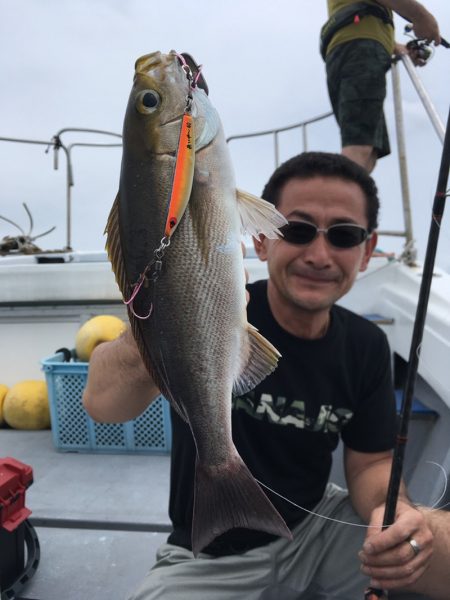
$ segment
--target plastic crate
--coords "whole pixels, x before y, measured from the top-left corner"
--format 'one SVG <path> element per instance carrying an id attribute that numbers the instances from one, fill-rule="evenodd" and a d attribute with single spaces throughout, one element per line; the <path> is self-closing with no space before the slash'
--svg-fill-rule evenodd
<path id="1" fill-rule="evenodd" d="M 86 384 L 89 363 L 75 361 L 63 362 L 63 353 L 56 354 L 40 361 L 47 381 L 51 419 L 53 443 L 58 450 L 68 452 L 127 453 L 158 454 L 171 452 L 171 428 L 169 404 L 164 397 L 160 396 L 136 419 L 124 423 L 112 424 L 97 423 L 89 417 L 82 404 L 82 395 Z"/>

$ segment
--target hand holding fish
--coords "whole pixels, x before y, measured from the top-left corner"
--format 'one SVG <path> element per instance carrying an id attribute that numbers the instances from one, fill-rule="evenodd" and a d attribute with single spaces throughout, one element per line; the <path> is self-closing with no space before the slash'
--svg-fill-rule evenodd
<path id="1" fill-rule="evenodd" d="M 429 566 L 433 550 L 433 535 L 427 524 L 423 513 L 405 501 L 399 500 L 395 522 L 386 529 L 380 530 L 385 508 L 384 504 L 373 511 L 370 522 L 370 526 L 380 525 L 380 529 L 369 527 L 363 548 L 359 555 L 362 562 L 361 570 L 371 578 L 371 587 L 388 590 L 406 588 L 418 580 Z"/>
<path id="2" fill-rule="evenodd" d="M 90 416 L 100 422 L 124 422 L 135 418 L 142 413 L 160 392 L 144 365 L 129 328 L 120 337 L 112 341 L 99 344 L 94 350 L 91 356 L 87 382 L 83 395 L 83 403 Z"/>
<path id="3" fill-rule="evenodd" d="M 91 417 L 100 422 L 121 422 L 131 420 L 139 416 L 160 393 L 144 364 L 130 329 L 127 329 L 124 334 L 115 340 L 108 342 L 104 342 L 95 347 L 90 359 L 90 364 L 87 383 L 83 393 L 83 404 Z M 248 284 L 249 275 L 248 270 L 244 269 L 245 280 Z M 242 241 L 241 246 L 244 258 L 246 254 L 246 247 Z M 246 300 L 249 301 L 249 294 L 246 290 Z"/>

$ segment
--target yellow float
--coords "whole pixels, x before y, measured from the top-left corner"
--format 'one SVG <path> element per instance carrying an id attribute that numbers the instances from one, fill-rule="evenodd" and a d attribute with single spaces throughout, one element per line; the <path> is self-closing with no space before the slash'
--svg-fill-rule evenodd
<path id="1" fill-rule="evenodd" d="M 6 393 L 3 404 L 3 418 L 9 426 L 16 429 L 33 430 L 45 429 L 50 427 L 50 415 L 46 382 L 39 380 L 25 380 L 14 385 Z"/>
<path id="2" fill-rule="evenodd" d="M 102 342 L 111 341 L 120 336 L 126 329 L 126 325 L 124 321 L 118 317 L 110 315 L 99 315 L 88 320 L 81 326 L 77 333 L 75 341 L 75 346 L 77 357 L 82 361 L 88 362 L 94 348 Z"/>
<path id="3" fill-rule="evenodd" d="M 4 385 L 5 384 L 0 384 L 0 426 L 4 424 L 3 411 L 3 404 L 5 396 L 9 389 L 8 386 Z"/>

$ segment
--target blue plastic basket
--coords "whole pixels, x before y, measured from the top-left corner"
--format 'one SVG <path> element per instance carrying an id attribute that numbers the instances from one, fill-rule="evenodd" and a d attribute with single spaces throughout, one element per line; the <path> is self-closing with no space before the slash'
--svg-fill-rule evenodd
<path id="1" fill-rule="evenodd" d="M 132 421 L 116 424 L 104 424 L 93 421 L 86 412 L 82 404 L 82 397 L 88 374 L 88 362 L 63 362 L 63 353 L 58 353 L 41 361 L 42 367 L 46 377 L 49 397 L 53 443 L 58 450 L 69 452 L 126 453 L 159 454 L 171 452 L 171 428 L 169 404 L 163 396 L 159 396 L 141 415 Z"/>

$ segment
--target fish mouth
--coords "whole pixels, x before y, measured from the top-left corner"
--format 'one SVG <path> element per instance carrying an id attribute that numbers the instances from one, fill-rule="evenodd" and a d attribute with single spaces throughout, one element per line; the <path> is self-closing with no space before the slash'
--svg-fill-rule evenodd
<path id="1" fill-rule="evenodd" d="M 148 74 L 148 72 L 156 68 L 161 66 L 163 67 L 168 65 L 174 60 L 173 56 L 169 55 L 165 55 L 158 51 L 142 56 L 136 60 L 135 65 L 135 72 L 143 75 Z"/>
<path id="2" fill-rule="evenodd" d="M 177 154 L 178 153 L 174 150 L 174 151 L 156 152 L 152 153 L 156 156 L 165 156 L 173 158 L 175 158 Z"/>
<path id="3" fill-rule="evenodd" d="M 163 127 L 170 124 L 177 122 L 181 122 L 183 117 L 184 113 L 180 115 L 178 115 L 176 116 L 162 123 L 161 123 L 159 127 Z"/>

